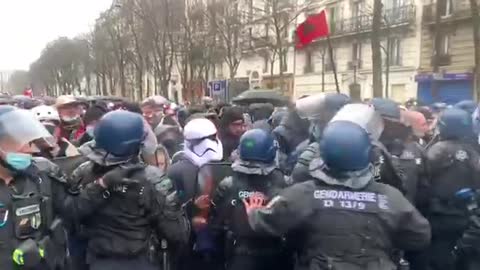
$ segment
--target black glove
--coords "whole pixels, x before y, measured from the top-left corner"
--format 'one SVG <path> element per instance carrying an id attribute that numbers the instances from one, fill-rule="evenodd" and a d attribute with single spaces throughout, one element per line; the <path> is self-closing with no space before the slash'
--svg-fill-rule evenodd
<path id="1" fill-rule="evenodd" d="M 135 165 L 120 166 L 112 170 L 105 174 L 102 178 L 103 183 L 106 187 L 107 188 L 111 188 L 118 185 L 136 183 L 136 181 L 130 178 L 136 173 L 139 172 L 144 169 L 145 169 L 145 165 L 141 164 L 133 164 Z"/>
<path id="2" fill-rule="evenodd" d="M 464 232 L 462 237 L 458 240 L 454 251 L 455 255 L 459 256 L 464 255 L 478 256 L 480 253 L 480 220 L 478 214 L 475 214 L 470 217 L 470 222 L 468 228 Z"/>

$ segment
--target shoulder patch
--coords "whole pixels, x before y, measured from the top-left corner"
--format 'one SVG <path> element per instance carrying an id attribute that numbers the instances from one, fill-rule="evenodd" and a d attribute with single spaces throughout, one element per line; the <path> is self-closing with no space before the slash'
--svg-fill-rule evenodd
<path id="1" fill-rule="evenodd" d="M 466 151 L 462 150 L 458 150 L 455 154 L 455 159 L 462 162 L 468 159 L 469 157 L 468 153 Z"/>
<path id="2" fill-rule="evenodd" d="M 319 203 L 318 207 L 325 209 L 333 209 L 350 211 L 374 213 L 390 209 L 388 198 L 387 196 L 373 192 L 359 191 L 333 190 L 324 189 L 313 191 L 313 196 Z"/>

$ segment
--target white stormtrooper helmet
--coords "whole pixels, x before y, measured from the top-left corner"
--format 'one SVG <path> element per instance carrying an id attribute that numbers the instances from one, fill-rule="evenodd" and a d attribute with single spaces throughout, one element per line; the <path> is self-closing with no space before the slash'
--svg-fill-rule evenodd
<path id="1" fill-rule="evenodd" d="M 188 157 L 199 167 L 211 161 L 220 161 L 223 157 L 223 146 L 217 135 L 217 130 L 214 124 L 210 120 L 201 118 L 197 119 L 194 119 L 188 122 L 184 129 L 184 134 L 185 144 L 184 148 L 186 156 Z"/>

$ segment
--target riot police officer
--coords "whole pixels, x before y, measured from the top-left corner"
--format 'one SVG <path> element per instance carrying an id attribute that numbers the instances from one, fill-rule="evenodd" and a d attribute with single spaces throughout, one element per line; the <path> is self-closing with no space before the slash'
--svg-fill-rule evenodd
<path id="1" fill-rule="evenodd" d="M 426 153 L 426 162 L 427 176 L 430 184 L 428 190 L 423 192 L 429 203 L 425 212 L 432 226 L 432 244 L 429 249 L 431 269 L 454 269 L 454 261 L 451 253 L 456 241 L 460 238 L 468 223 L 468 214 L 462 206 L 455 203 L 455 192 L 465 188 L 480 189 L 480 181 L 478 177 L 480 170 L 480 156 L 472 140 L 473 134 L 473 127 L 471 115 L 465 111 L 454 107 L 441 112 L 437 126 L 439 135 L 439 141 L 430 146 Z"/>
<path id="2" fill-rule="evenodd" d="M 308 167 L 310 163 L 318 154 L 318 142 L 322 134 L 323 129 L 330 120 L 334 117 L 337 112 L 343 108 L 346 104 L 350 103 L 350 98 L 344 94 L 330 93 L 326 94 L 323 93 L 301 99 L 296 102 L 296 108 L 302 118 L 310 120 L 310 133 L 309 144 L 299 156 L 298 161 L 293 170 L 292 175 L 292 179 L 294 183 L 298 183 L 304 181 L 308 178 Z"/>
<path id="3" fill-rule="evenodd" d="M 231 253 L 228 259 L 228 269 L 234 270 L 273 269 L 280 269 L 285 266 L 284 245 L 281 237 L 275 236 L 258 236 L 248 225 L 248 221 L 242 201 L 252 196 L 260 196 L 267 202 L 276 195 L 286 186 L 283 173 L 275 167 L 275 159 L 277 148 L 273 136 L 261 129 L 248 130 L 241 138 L 239 146 L 239 159 L 232 164 L 233 175 L 224 179 L 218 186 L 213 199 L 215 210 L 210 224 L 218 230 L 226 229 L 230 238 L 228 240 L 232 246 Z"/>
<path id="4" fill-rule="evenodd" d="M 384 128 L 379 140 L 376 144 L 376 151 L 380 157 L 376 162 L 379 173 L 379 181 L 393 186 L 402 191 L 411 202 L 414 202 L 417 194 L 417 189 L 420 183 L 420 178 L 422 170 L 422 152 L 417 149 L 411 147 L 407 148 L 406 145 L 407 140 L 412 134 L 411 128 L 404 123 L 402 117 L 401 110 L 397 103 L 389 99 L 377 98 L 371 99 L 371 104 L 382 117 L 384 124 Z"/>
<path id="5" fill-rule="evenodd" d="M 63 223 L 59 216 L 65 192 L 65 180 L 58 172 L 58 168 L 49 161 L 43 158 L 32 158 L 32 154 L 37 152 L 42 148 L 48 145 L 52 146 L 56 142 L 52 136 L 41 123 L 37 121 L 31 112 L 3 104 L 0 108 L 0 269 L 4 270 L 23 269 L 46 270 L 63 269 L 66 264 L 66 241 Z"/>
<path id="6" fill-rule="evenodd" d="M 302 244 L 298 249 L 297 269 L 397 269 L 391 255 L 394 249 L 412 250 L 425 247 L 430 242 L 430 227 L 428 222 L 398 190 L 388 185 L 375 182 L 370 156 L 372 148 L 371 140 L 366 130 L 351 122 L 345 121 L 337 121 L 327 125 L 323 133 L 320 149 L 321 158 L 313 160 L 311 165 L 317 168 L 311 172 L 311 180 L 287 188 L 265 206 L 260 199 L 254 197 L 245 202 L 249 219 L 249 223 L 256 232 L 279 236 L 292 231 Z"/>
<path id="7" fill-rule="evenodd" d="M 88 243 L 87 248 L 87 260 L 91 270 L 102 269 L 157 269 L 149 258 L 152 237 L 161 238 L 166 238 L 171 246 L 179 248 L 186 244 L 189 232 L 188 223 L 183 213 L 175 199 L 174 186 L 169 182 L 161 181 L 163 174 L 158 168 L 145 165 L 140 162 L 139 156 L 144 135 L 144 125 L 142 117 L 137 114 L 125 111 L 116 111 L 105 114 L 96 125 L 94 133 L 94 140 L 88 153 L 84 153 L 89 160 L 72 173 L 72 189 L 77 190 L 78 198 L 68 198 L 65 203 L 65 210 L 75 213 L 72 217 L 77 225 L 77 233 L 85 237 Z"/>

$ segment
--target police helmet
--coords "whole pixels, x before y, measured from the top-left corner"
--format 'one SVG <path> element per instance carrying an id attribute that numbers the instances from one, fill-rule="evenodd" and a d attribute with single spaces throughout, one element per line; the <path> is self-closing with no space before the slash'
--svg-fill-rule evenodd
<path id="1" fill-rule="evenodd" d="M 48 145 L 50 148 L 54 143 L 54 139 L 44 126 L 40 123 L 30 111 L 22 109 L 17 109 L 16 107 L 8 105 L 0 105 L 0 139 L 8 139 L 8 142 L 17 144 L 18 145 L 25 145 L 31 143 L 39 144 L 36 146 L 42 147 Z"/>
<path id="2" fill-rule="evenodd" d="M 370 102 L 374 107 L 376 111 L 378 111 L 383 118 L 393 121 L 401 121 L 401 111 L 399 105 L 395 102 L 389 99 L 379 98 L 373 98 Z"/>
<path id="3" fill-rule="evenodd" d="M 473 114 L 475 111 L 477 107 L 477 103 L 475 101 L 471 100 L 464 100 L 455 104 L 454 107 L 455 108 L 461 109 L 466 111 L 471 114 Z"/>
<path id="4" fill-rule="evenodd" d="M 325 119 L 325 122 L 329 121 L 337 111 L 341 109 L 346 104 L 350 103 L 350 99 L 347 95 L 339 93 L 320 93 L 315 95 L 310 96 L 297 100 L 295 105 L 299 116 L 303 119 L 316 120 Z"/>
<path id="5" fill-rule="evenodd" d="M 332 172 L 341 172 L 358 171 L 364 169 L 369 166 L 372 146 L 370 137 L 366 130 L 357 124 L 347 121 L 337 121 L 328 124 L 324 130 L 322 139 L 320 142 L 320 148 L 321 156 L 325 163 Z"/>
<path id="6" fill-rule="evenodd" d="M 277 150 L 277 147 L 273 136 L 269 133 L 261 129 L 253 129 L 246 132 L 241 136 L 239 144 L 239 151 L 240 159 L 244 161 L 251 161 L 260 162 L 268 164 L 272 163 L 275 159 Z"/>
<path id="7" fill-rule="evenodd" d="M 119 110 L 105 114 L 96 125 L 94 132 L 95 147 L 104 150 L 108 153 L 118 157 L 128 157 L 136 155 L 139 153 L 142 142 L 145 136 L 143 118 L 138 114 L 126 111 Z"/>
<path id="8" fill-rule="evenodd" d="M 438 103 L 435 103 L 431 105 L 432 109 L 433 112 L 435 113 L 439 113 L 446 109 L 449 106 L 445 103 L 441 102 L 436 102 Z"/>
<path id="9" fill-rule="evenodd" d="M 449 108 L 442 112 L 439 118 L 437 125 L 440 137 L 445 140 L 456 139 L 461 139 L 468 138 L 473 136 L 473 126 L 472 117 L 469 113 L 464 110 L 456 108 Z"/>

